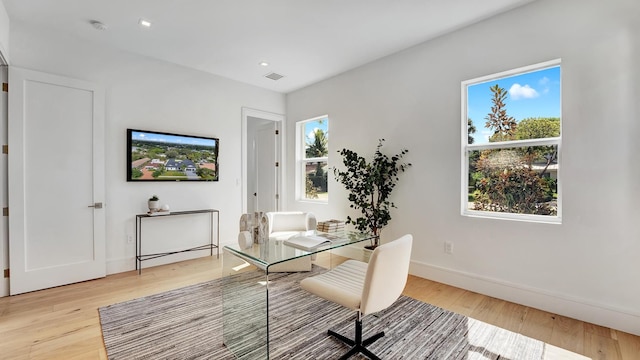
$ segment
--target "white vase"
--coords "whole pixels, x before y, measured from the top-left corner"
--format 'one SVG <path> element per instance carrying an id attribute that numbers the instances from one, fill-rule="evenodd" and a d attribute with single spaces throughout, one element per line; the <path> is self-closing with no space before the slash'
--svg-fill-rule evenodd
<path id="1" fill-rule="evenodd" d="M 159 201 L 157 200 L 154 201 L 150 200 L 148 202 L 148 207 L 150 211 L 155 211 L 157 210 L 159 205 Z"/>
<path id="2" fill-rule="evenodd" d="M 247 231 L 240 231 L 238 238 L 238 243 L 241 249 L 247 249 L 252 247 L 253 243 L 252 235 L 251 232 Z"/>

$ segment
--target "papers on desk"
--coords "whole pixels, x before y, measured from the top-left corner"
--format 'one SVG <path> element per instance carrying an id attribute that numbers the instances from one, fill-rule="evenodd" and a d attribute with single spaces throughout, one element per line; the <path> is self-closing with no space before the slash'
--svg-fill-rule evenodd
<path id="1" fill-rule="evenodd" d="M 319 247 L 331 244 L 331 239 L 327 237 L 320 236 L 314 235 L 305 235 L 301 236 L 295 236 L 288 239 L 284 241 L 284 244 L 290 246 L 303 250 L 308 251 L 312 251 L 318 249 Z"/>

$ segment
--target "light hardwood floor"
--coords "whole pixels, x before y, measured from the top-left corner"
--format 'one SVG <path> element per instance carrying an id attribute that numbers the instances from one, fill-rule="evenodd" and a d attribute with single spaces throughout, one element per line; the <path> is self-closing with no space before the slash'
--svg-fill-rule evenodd
<path id="1" fill-rule="evenodd" d="M 98 311 L 100 307 L 221 277 L 221 262 L 212 256 L 198 259 L 145 269 L 141 276 L 134 271 L 107 276 L 106 278 L 4 298 L 0 298 L 0 359 L 55 359 L 76 360 L 107 359 L 102 339 Z M 569 357 L 562 354 L 562 348 L 594 359 L 640 360 L 640 337 L 508 302 L 416 277 L 410 276 L 405 291 L 406 295 L 545 342 L 550 344 L 550 359 L 565 359 Z M 336 263 L 341 260 L 334 256 L 330 259 L 318 257 L 320 262 L 327 266 L 329 261 Z M 557 352 L 551 351 L 553 346 L 557 347 Z"/>

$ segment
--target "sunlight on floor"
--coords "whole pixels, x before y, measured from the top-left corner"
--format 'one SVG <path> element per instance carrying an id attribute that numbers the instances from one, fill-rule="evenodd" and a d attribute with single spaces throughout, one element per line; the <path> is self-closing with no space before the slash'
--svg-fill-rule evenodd
<path id="1" fill-rule="evenodd" d="M 593 359 L 588 357 L 563 349 L 549 344 L 545 344 L 545 350 L 543 360 L 560 360 L 558 359 L 567 360 L 589 360 Z"/>
<path id="2" fill-rule="evenodd" d="M 467 318 L 467 332 L 464 340 L 468 342 L 470 349 L 468 355 L 469 359 L 495 358 L 515 360 L 525 358 L 533 358 L 547 360 L 586 360 L 590 358 L 584 356 L 573 352 L 550 345 L 538 340 L 498 327 L 483 322 L 472 318 Z M 504 344 L 511 344 L 507 350 L 504 349 Z"/>

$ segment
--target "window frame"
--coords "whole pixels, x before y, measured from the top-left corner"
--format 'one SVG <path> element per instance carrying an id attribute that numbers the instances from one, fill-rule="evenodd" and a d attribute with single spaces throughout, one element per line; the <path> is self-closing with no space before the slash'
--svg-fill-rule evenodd
<path id="1" fill-rule="evenodd" d="M 542 223 L 562 224 L 562 190 L 561 171 L 563 123 L 562 118 L 562 76 L 561 59 L 552 60 L 467 80 L 461 82 L 461 192 L 461 215 L 468 217 L 511 220 Z M 560 67 L 560 136 L 551 138 L 516 140 L 479 144 L 468 144 L 468 87 L 490 81 L 543 70 L 551 67 Z M 469 152 L 493 149 L 512 149 L 520 147 L 539 146 L 557 146 L 557 212 L 556 216 L 548 215 L 522 214 L 501 212 L 485 211 L 469 209 Z"/>
<path id="2" fill-rule="evenodd" d="M 329 150 L 326 157 L 306 158 L 306 141 L 305 124 L 307 123 L 324 119 L 327 125 L 327 130 L 326 132 L 328 135 L 330 123 L 328 115 L 322 115 L 296 122 L 296 173 L 295 178 L 296 188 L 296 200 L 300 202 L 308 202 L 322 204 L 328 204 L 328 197 L 329 191 L 327 187 L 327 199 L 312 199 L 306 197 L 306 165 L 309 163 L 326 162 L 329 166 Z M 327 137 L 327 148 L 329 148 L 329 140 Z"/>

